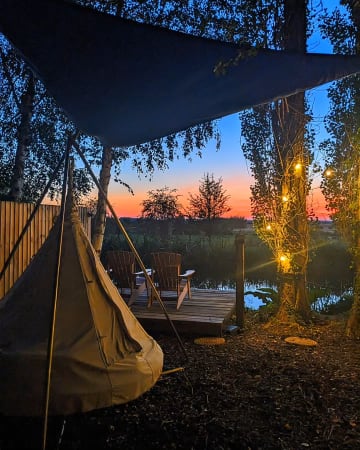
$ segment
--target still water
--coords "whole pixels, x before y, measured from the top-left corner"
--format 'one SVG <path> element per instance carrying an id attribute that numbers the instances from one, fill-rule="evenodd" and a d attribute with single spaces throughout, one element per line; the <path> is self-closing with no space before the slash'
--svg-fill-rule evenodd
<path id="1" fill-rule="evenodd" d="M 309 295 L 312 309 L 317 312 L 326 311 L 330 305 L 334 305 L 347 298 L 352 296 L 352 289 L 348 283 L 335 285 L 330 285 L 325 282 L 319 285 L 309 285 Z M 277 290 L 276 285 L 270 281 L 265 280 L 255 282 L 245 281 L 244 288 L 244 293 L 245 307 L 254 310 L 258 310 L 261 306 L 265 306 L 265 303 L 254 292 L 269 292 L 268 298 L 270 301 L 271 294 Z M 194 286 L 199 288 L 232 291 L 235 293 L 235 282 L 230 280 L 227 281 L 217 282 L 213 280 L 206 280 L 201 282 L 197 281 Z"/>

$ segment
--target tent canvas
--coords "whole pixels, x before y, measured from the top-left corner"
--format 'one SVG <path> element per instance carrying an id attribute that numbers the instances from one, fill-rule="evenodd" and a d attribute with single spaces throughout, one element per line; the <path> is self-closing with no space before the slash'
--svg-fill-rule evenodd
<path id="1" fill-rule="evenodd" d="M 138 397 L 153 386 L 161 374 L 163 362 L 163 353 L 156 341 L 148 335 L 131 312 L 112 283 L 83 230 L 76 212 L 65 215 L 56 319 L 49 411 L 53 415 L 66 415 L 128 402 Z M 61 222 L 59 217 L 43 246 L 23 274 L 0 303 L 0 366 L 1 380 L 0 413 L 17 416 L 39 416 L 43 414 L 43 409 L 51 315 L 59 229 Z"/>
<path id="2" fill-rule="evenodd" d="M 360 71 L 360 57 L 346 55 L 304 54 L 265 50 L 249 51 L 233 44 L 193 36 L 108 15 L 61 0 L 0 0 L 0 30 L 27 61 L 59 104 L 82 132 L 99 137 L 106 145 L 127 146 L 142 143 L 257 105 L 309 89 Z M 215 69 L 221 62 L 230 63 L 224 73 L 216 73 Z"/>

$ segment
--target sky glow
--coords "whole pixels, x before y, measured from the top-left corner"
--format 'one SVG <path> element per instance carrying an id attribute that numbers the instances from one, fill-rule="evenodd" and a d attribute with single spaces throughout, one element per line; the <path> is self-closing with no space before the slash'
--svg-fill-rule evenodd
<path id="1" fill-rule="evenodd" d="M 141 213 L 141 203 L 147 196 L 148 191 L 162 188 L 166 186 L 172 189 L 177 189 L 177 194 L 181 195 L 179 200 L 183 207 L 187 206 L 189 193 L 197 193 L 200 182 L 206 172 L 214 174 L 215 179 L 222 178 L 224 188 L 230 197 L 229 204 L 232 210 L 223 217 L 240 217 L 251 218 L 250 203 L 250 186 L 254 181 L 240 147 L 240 138 L 239 121 L 237 115 L 232 115 L 218 121 L 222 136 L 221 150 L 216 151 L 214 142 L 209 143 L 204 151 L 201 159 L 194 155 L 191 162 L 181 159 L 169 164 L 169 169 L 165 171 L 156 171 L 151 182 L 142 176 L 140 180 L 136 173 L 129 167 L 124 166 L 123 175 L 123 180 L 132 187 L 134 194 L 129 193 L 125 187 L 111 181 L 109 189 L 109 199 L 119 217 L 139 217 Z M 319 188 L 320 179 L 316 177 L 307 204 L 314 209 L 319 220 L 324 220 L 328 219 L 323 197 Z M 316 115 L 316 124 L 321 121 L 322 117 Z M 319 127 L 319 139 L 324 133 Z"/>

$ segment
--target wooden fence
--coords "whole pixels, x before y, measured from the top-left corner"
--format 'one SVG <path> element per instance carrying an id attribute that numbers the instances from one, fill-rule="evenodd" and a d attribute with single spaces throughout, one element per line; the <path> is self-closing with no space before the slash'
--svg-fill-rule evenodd
<path id="1" fill-rule="evenodd" d="M 55 205 L 41 205 L 35 215 L 22 239 L 20 244 L 4 274 L 0 281 L 0 301 L 26 268 L 33 257 L 44 242 L 60 211 L 60 207 Z M 5 202 L 0 202 L 0 271 L 4 269 L 4 265 L 34 208 L 34 204 L 25 203 Z M 86 208 L 79 208 L 80 219 L 88 236 L 90 236 L 91 228 L 91 221 Z"/>

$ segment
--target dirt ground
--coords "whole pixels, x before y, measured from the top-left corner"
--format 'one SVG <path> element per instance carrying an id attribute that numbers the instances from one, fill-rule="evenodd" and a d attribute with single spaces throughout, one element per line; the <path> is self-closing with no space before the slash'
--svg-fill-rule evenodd
<path id="1" fill-rule="evenodd" d="M 360 342 L 346 339 L 343 334 L 344 322 L 331 320 L 308 328 L 272 330 L 259 323 L 248 323 L 244 333 L 225 336 L 225 342 L 217 345 L 199 345 L 194 342 L 194 337 L 181 337 L 188 358 L 186 360 L 175 336 L 155 336 L 165 353 L 164 370 L 180 369 L 161 377 L 155 386 L 140 398 L 130 403 L 77 416 L 66 417 L 62 435 L 60 431 L 63 420 L 51 418 L 49 424 L 49 448 L 62 450 L 117 449 L 192 449 L 196 450 L 249 449 L 297 450 L 306 449 L 360 450 Z M 0 449 L 41 449 L 41 423 L 33 419 L 0 418 Z M 305 337 L 317 341 L 317 346 L 296 345 L 285 341 L 287 336 Z"/>

